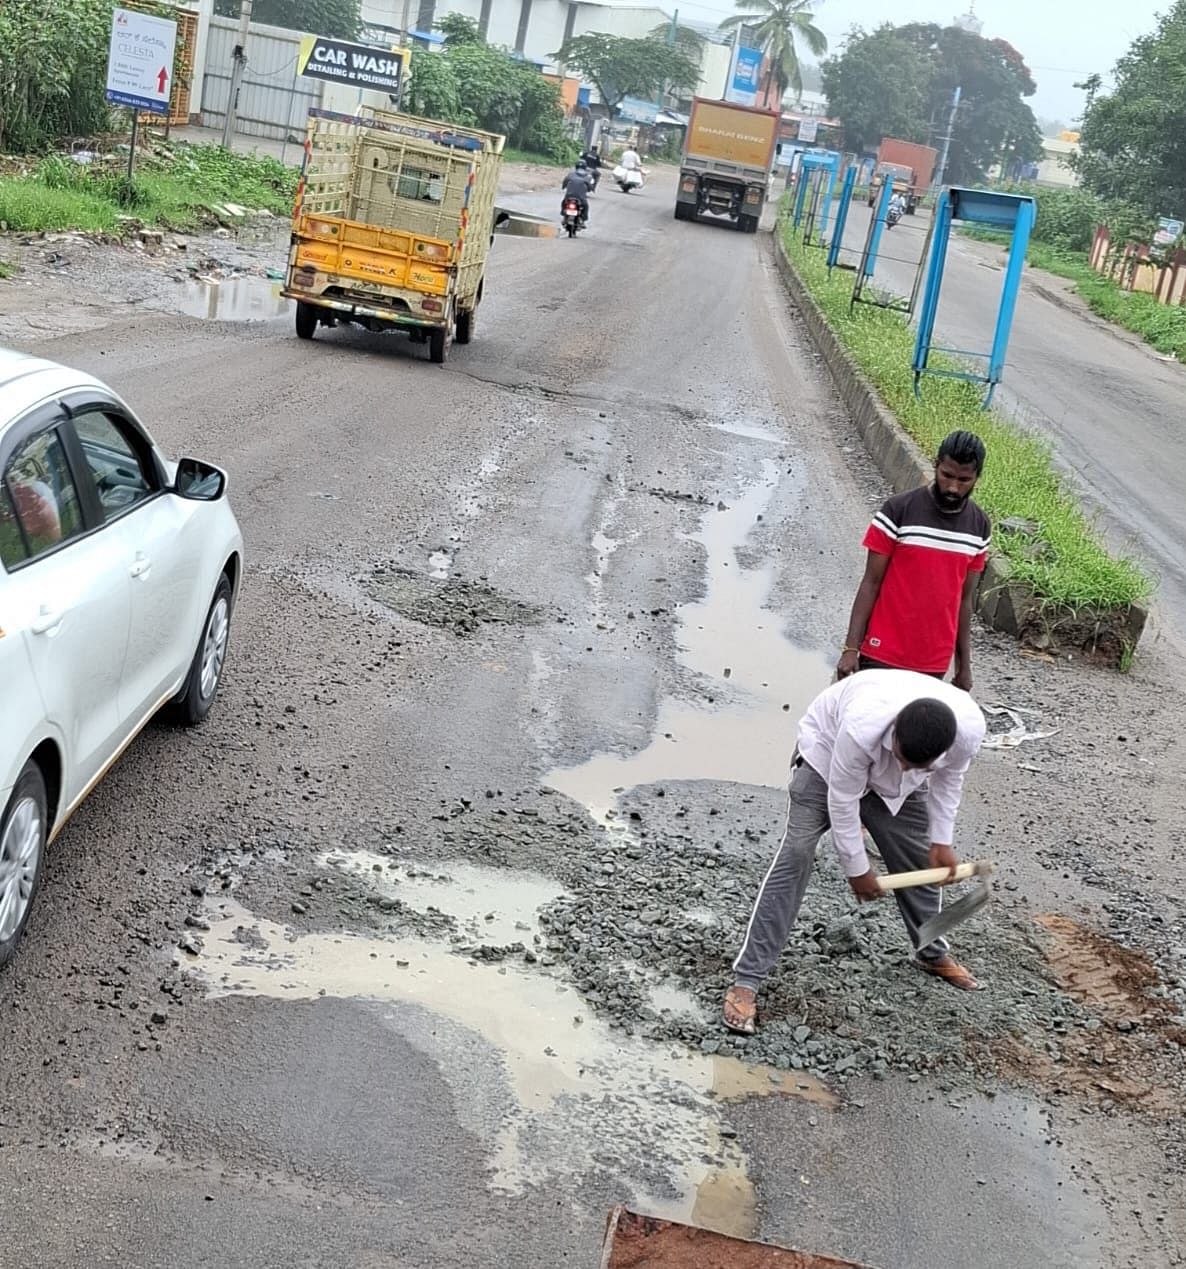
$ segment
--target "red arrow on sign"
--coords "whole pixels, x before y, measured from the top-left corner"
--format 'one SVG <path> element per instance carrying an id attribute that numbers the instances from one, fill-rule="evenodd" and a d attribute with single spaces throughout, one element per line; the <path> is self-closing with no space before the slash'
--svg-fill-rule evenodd
<path id="1" fill-rule="evenodd" d="M 168 78 L 168 72 L 163 66 L 158 73 L 158 93 L 163 96 L 165 89 L 165 85 Z"/>

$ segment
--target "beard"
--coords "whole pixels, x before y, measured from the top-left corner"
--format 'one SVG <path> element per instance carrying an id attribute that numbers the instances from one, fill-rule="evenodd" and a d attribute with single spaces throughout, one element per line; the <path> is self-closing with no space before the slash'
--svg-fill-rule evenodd
<path id="1" fill-rule="evenodd" d="M 932 490 L 936 502 L 941 511 L 954 513 L 962 510 L 968 501 L 970 494 L 963 495 L 943 492 L 936 484 Z"/>

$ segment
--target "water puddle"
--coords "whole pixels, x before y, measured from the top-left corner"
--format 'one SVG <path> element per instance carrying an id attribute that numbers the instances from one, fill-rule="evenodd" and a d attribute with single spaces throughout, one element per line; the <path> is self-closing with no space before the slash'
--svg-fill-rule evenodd
<path id="1" fill-rule="evenodd" d="M 576 767 L 551 771 L 545 782 L 586 807 L 597 822 L 615 821 L 619 795 L 626 790 L 661 781 L 723 781 L 780 788 L 785 785 L 796 725 L 806 704 L 830 681 L 832 668 L 826 657 L 797 647 L 782 635 L 780 616 L 768 607 L 775 573 L 771 565 L 744 567 L 738 558 L 756 521 L 767 510 L 778 482 L 778 464 L 765 460 L 761 477 L 726 508 L 708 510 L 694 539 L 706 548 L 706 594 L 703 600 L 681 606 L 676 637 L 679 663 L 716 684 L 719 704 L 668 697 L 661 702 L 651 742 L 636 754 L 603 753 Z M 602 559 L 605 549 L 593 543 Z"/>
<path id="2" fill-rule="evenodd" d="M 551 878 L 530 872 L 482 867 L 451 860 L 446 864 L 417 864 L 363 852 L 334 851 L 324 855 L 317 861 L 321 867 L 345 872 L 365 880 L 372 888 L 420 911 L 439 911 L 453 918 L 462 932 L 479 937 L 487 944 L 505 946 L 519 942 L 529 945 L 539 929 L 537 915 L 540 909 L 565 895 L 564 887 Z"/>
<path id="3" fill-rule="evenodd" d="M 419 1005 L 480 1036 L 499 1053 L 512 1100 L 510 1112 L 488 1133 L 494 1188 L 514 1193 L 564 1173 L 575 1182 L 595 1169 L 607 1169 L 655 1214 L 700 1223 L 740 1236 L 753 1236 L 757 1222 L 754 1191 L 745 1159 L 728 1127 L 729 1102 L 755 1096 L 790 1096 L 832 1108 L 837 1101 L 825 1086 L 797 1072 L 785 1072 L 657 1044 L 615 1032 L 586 1006 L 578 992 L 541 968 L 513 958 L 497 963 L 455 955 L 446 944 L 416 937 L 384 938 L 348 933 L 301 932 L 249 912 L 231 896 L 210 900 L 206 914 L 211 926 L 199 955 L 185 962 L 205 983 L 210 996 L 258 996 L 284 1000 L 311 1000 L 322 996 Z M 324 857 L 325 867 L 348 872 L 382 892 L 450 914 L 464 927 L 481 929 L 488 940 L 511 935 L 529 945 L 538 926 L 538 907 L 561 894 L 555 883 L 536 875 L 448 862 L 425 869 L 377 856 L 336 852 Z M 489 1080 L 492 1073 L 467 1069 L 460 1078 L 441 1065 L 463 1106 L 468 1082 Z M 434 1029 L 414 1026 L 407 1034 L 414 1043 L 431 1046 Z M 691 998 L 663 988 L 664 999 L 685 1008 Z"/>
<path id="4" fill-rule="evenodd" d="M 454 557 L 452 552 L 443 548 L 429 554 L 429 576 L 438 580 L 448 580 Z"/>
<path id="5" fill-rule="evenodd" d="M 219 281 L 186 281 L 175 307 L 185 315 L 212 321 L 254 321 L 275 319 L 290 312 L 292 304 L 280 294 L 280 283 L 263 277 L 243 276 Z"/>

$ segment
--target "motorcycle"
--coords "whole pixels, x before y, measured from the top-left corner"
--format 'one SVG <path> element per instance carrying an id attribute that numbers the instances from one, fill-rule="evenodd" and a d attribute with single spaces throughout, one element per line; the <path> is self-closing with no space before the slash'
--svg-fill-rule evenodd
<path id="1" fill-rule="evenodd" d="M 898 224 L 901 218 L 902 213 L 900 209 L 892 205 L 887 211 L 886 219 L 887 227 L 892 228 Z"/>
<path id="2" fill-rule="evenodd" d="M 570 238 L 575 238 L 579 229 L 584 227 L 580 203 L 574 198 L 564 198 L 561 215 L 562 227 Z"/>
<path id="3" fill-rule="evenodd" d="M 645 178 L 645 171 L 640 168 L 627 169 L 619 166 L 614 169 L 613 178 L 623 193 L 628 193 L 643 186 Z"/>

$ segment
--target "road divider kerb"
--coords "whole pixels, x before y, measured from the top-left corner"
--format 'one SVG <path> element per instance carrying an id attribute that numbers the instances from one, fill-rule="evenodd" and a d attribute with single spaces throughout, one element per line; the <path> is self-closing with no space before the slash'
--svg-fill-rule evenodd
<path id="1" fill-rule="evenodd" d="M 1053 603 L 1036 592 L 1030 583 L 1016 579 L 1007 558 L 993 551 L 977 592 L 977 613 L 988 626 L 1018 639 L 1022 644 L 1058 656 L 1077 656 L 1118 668 L 1127 668 L 1148 619 L 1147 607 L 1137 604 L 1111 609 Z M 876 466 L 896 493 L 930 482 L 933 462 L 902 427 L 829 323 L 785 249 L 778 226 L 772 236 L 776 264 L 787 294 L 830 372 L 837 391 Z"/>

